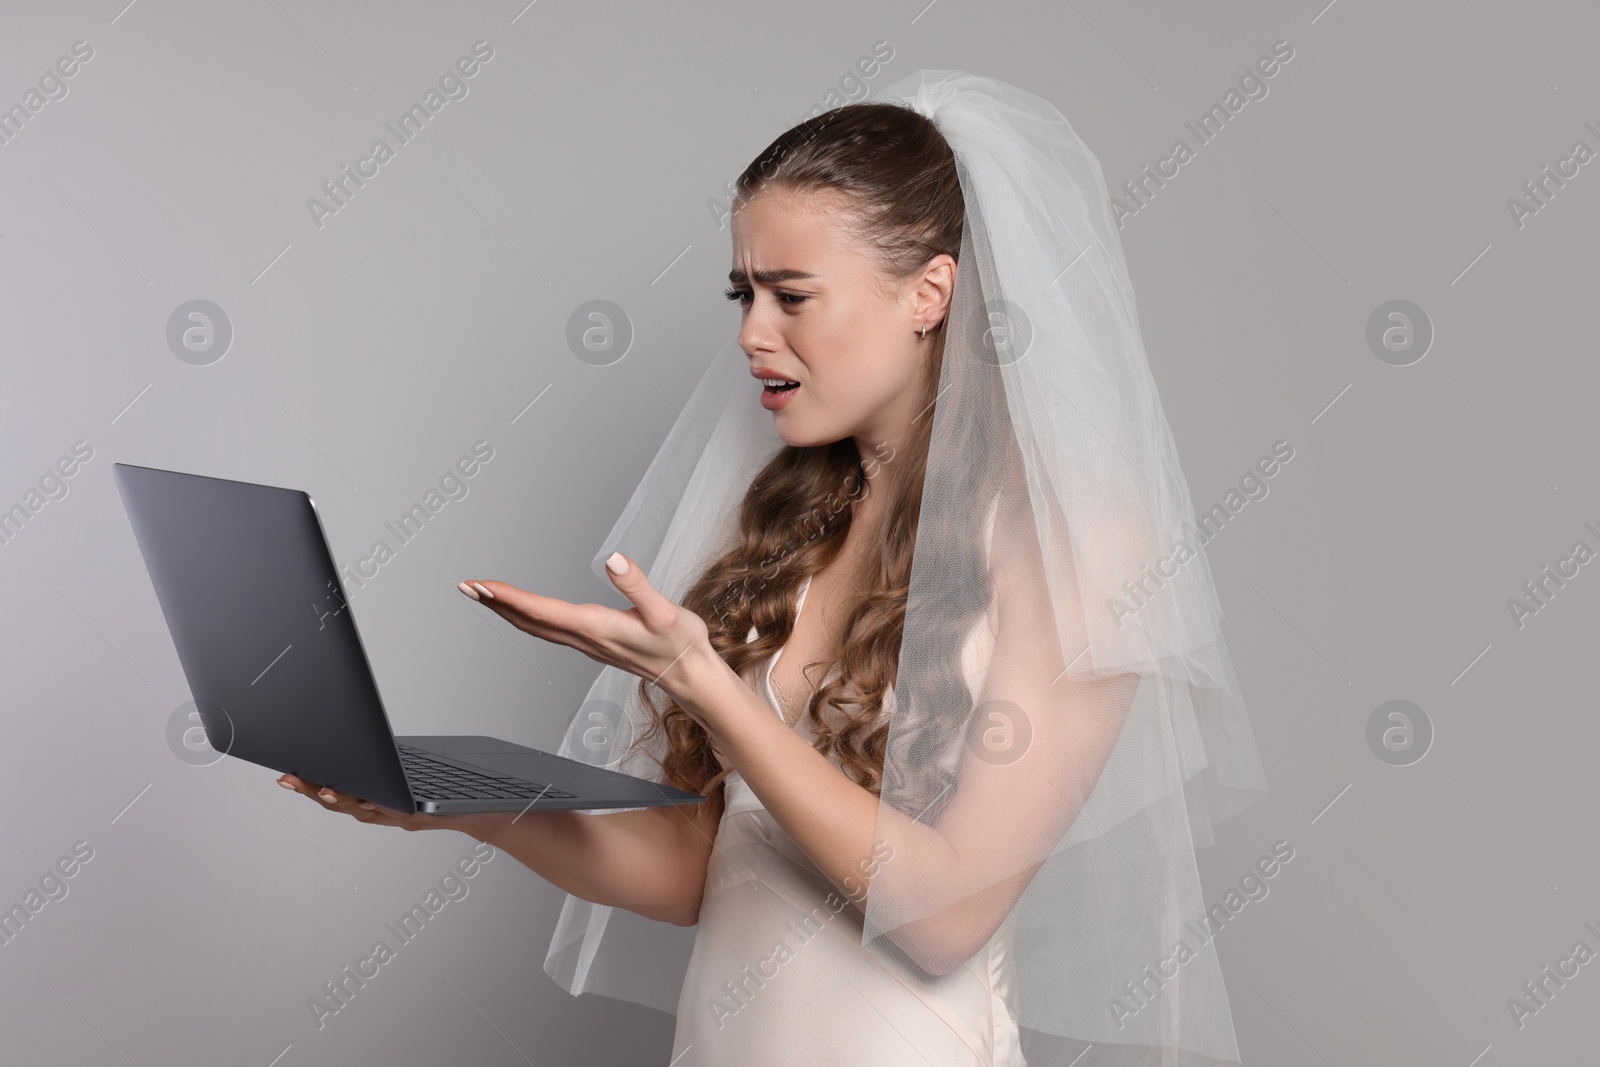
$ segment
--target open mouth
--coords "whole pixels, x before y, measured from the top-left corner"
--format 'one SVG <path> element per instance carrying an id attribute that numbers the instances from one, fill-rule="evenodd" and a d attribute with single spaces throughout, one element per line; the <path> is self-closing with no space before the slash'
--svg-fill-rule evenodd
<path id="1" fill-rule="evenodd" d="M 769 395 L 774 395 L 791 391 L 798 387 L 799 383 L 795 382 L 786 382 L 779 385 L 764 385 L 763 392 Z"/>

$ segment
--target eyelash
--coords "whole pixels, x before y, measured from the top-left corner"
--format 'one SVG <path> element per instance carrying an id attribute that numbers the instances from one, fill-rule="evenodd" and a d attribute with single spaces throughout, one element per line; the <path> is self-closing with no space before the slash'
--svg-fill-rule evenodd
<path id="1" fill-rule="evenodd" d="M 795 306 L 809 298 L 803 295 L 779 291 L 775 295 L 789 307 Z M 750 295 L 750 290 L 729 288 L 723 293 L 728 300 L 743 303 L 745 296 Z"/>

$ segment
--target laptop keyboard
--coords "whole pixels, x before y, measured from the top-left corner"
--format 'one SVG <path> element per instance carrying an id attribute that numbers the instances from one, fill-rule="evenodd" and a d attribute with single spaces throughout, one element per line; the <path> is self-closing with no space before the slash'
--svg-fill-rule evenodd
<path id="1" fill-rule="evenodd" d="M 573 799 L 576 795 L 550 787 L 485 771 L 467 770 L 435 758 L 420 749 L 397 743 L 402 765 L 415 797 L 422 800 L 489 799 Z"/>

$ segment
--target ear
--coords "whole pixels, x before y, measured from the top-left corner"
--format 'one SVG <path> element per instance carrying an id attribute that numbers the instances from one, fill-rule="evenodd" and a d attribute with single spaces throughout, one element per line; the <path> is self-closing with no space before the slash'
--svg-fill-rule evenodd
<path id="1" fill-rule="evenodd" d="M 912 296 L 912 310 L 915 323 L 929 323 L 931 330 L 945 319 L 951 303 L 957 270 L 956 260 L 946 253 L 940 253 L 930 259 L 913 283 Z"/>

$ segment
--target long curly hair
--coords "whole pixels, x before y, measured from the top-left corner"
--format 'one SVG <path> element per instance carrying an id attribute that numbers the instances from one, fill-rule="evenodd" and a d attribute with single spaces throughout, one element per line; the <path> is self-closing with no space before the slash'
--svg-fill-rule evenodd
<path id="1" fill-rule="evenodd" d="M 786 643 L 795 623 L 799 586 L 837 557 L 844 547 L 857 503 L 866 491 L 890 493 L 884 526 L 855 585 L 839 640 L 838 672 L 817 688 L 803 711 L 814 733 L 813 745 L 859 785 L 880 796 L 889 727 L 883 698 L 894 689 L 924 480 L 945 343 L 947 314 L 931 334 L 922 401 L 907 438 L 864 463 L 852 437 L 815 447 L 782 446 L 756 475 L 741 503 L 734 542 L 713 558 L 680 602 L 707 621 L 712 645 L 735 672 L 745 677 Z M 941 252 L 959 260 L 965 213 L 955 156 L 936 124 L 912 109 L 888 103 L 860 103 L 838 108 L 800 123 L 774 140 L 739 176 L 733 201 L 735 212 L 762 190 L 843 193 L 843 223 L 876 254 L 886 283 L 904 282 Z M 634 746 L 665 738 L 660 762 L 666 781 L 710 797 L 728 775 L 707 732 L 674 702 L 658 708 L 649 682 L 641 681 L 638 693 L 652 720 Z M 941 564 L 941 580 L 964 594 L 975 612 L 986 607 L 990 595 L 974 551 Z M 949 674 L 933 684 L 960 685 L 956 632 L 950 632 Z M 956 541 L 976 543 L 975 521 L 970 514 L 939 517 L 973 534 Z M 803 666 L 808 675 L 835 664 L 815 662 Z M 883 466 L 868 483 L 868 466 Z M 975 484 L 991 471 L 973 471 Z M 746 643 L 752 626 L 760 636 Z"/>

